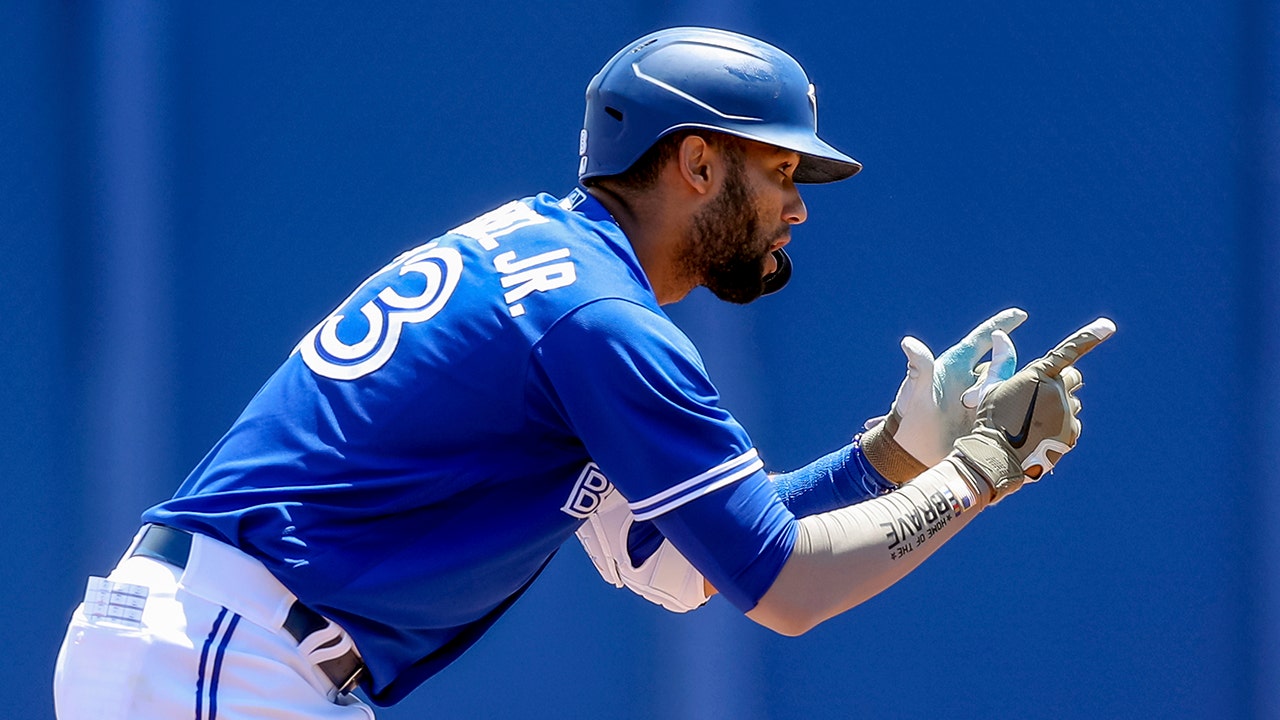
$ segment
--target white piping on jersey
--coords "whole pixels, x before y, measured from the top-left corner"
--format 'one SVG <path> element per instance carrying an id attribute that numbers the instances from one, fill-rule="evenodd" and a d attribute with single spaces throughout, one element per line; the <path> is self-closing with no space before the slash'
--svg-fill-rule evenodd
<path id="1" fill-rule="evenodd" d="M 675 509 L 689 502 L 742 479 L 763 468 L 763 461 L 759 459 L 757 450 L 753 448 L 747 452 L 707 471 L 697 476 L 640 501 L 628 504 L 637 521 L 648 520 Z"/>

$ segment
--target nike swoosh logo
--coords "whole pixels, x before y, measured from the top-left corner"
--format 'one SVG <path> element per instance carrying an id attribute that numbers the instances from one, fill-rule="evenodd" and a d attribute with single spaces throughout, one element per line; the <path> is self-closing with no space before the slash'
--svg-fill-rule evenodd
<path id="1" fill-rule="evenodd" d="M 1028 406 L 1021 429 L 1017 435 L 1012 435 L 1008 433 L 1007 428 L 1002 430 L 1006 438 L 1012 447 L 1017 448 L 1021 448 L 1027 442 L 1027 437 L 1037 400 L 1038 393 L 1040 388 L 1040 382 L 1036 380 L 1036 385 Z"/>

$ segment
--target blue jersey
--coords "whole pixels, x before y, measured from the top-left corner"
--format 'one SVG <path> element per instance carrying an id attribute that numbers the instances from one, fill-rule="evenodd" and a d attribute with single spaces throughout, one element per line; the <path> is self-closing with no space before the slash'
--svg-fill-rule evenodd
<path id="1" fill-rule="evenodd" d="M 380 705 L 394 702 L 464 652 L 519 596 L 613 485 L 628 499 L 638 519 L 650 519 L 732 604 L 745 611 L 754 607 L 788 558 L 795 536 L 795 518 L 780 501 L 746 432 L 720 404 L 694 346 L 663 313 L 626 237 L 598 201 L 577 190 L 563 200 L 544 195 L 510 203 L 404 254 L 373 275 L 305 337 L 171 499 L 145 512 L 144 519 L 210 535 L 257 557 L 302 601 L 348 629 L 370 668 L 364 690 Z"/>

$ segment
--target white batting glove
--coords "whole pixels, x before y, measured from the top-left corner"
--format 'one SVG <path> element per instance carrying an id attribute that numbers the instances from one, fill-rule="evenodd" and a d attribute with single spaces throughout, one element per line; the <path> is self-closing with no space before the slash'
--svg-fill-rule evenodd
<path id="1" fill-rule="evenodd" d="M 628 538 L 635 519 L 621 493 L 614 488 L 602 498 L 599 505 L 579 528 L 576 535 L 604 580 L 619 588 L 626 587 L 650 601 L 676 613 L 684 613 L 702 606 L 708 601 L 703 575 L 677 551 L 668 539 L 663 538 L 657 550 L 637 566 L 633 562 L 628 551 Z M 650 526 L 652 534 L 658 532 Z"/>
<path id="2" fill-rule="evenodd" d="M 1016 351 L 1008 334 L 1027 318 L 1027 312 L 1012 307 L 997 314 L 980 324 L 959 342 L 936 358 L 924 343 L 913 337 L 905 337 L 900 345 L 908 360 L 907 375 L 900 387 L 888 415 L 868 421 L 861 443 L 864 454 L 873 467 L 894 484 L 900 485 L 941 461 L 949 454 L 956 439 L 968 433 L 975 422 L 976 410 L 982 399 L 994 386 L 1013 375 L 1017 367 Z M 991 363 L 979 362 L 989 351 L 993 354 Z"/>

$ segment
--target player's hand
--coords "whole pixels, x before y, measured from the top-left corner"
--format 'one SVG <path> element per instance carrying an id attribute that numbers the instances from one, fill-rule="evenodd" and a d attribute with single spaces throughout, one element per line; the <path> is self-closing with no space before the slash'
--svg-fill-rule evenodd
<path id="1" fill-rule="evenodd" d="M 1019 489 L 1026 482 L 1034 482 L 1050 471 L 1063 455 L 1076 445 L 1082 428 L 1078 415 L 1082 404 L 1073 394 L 1083 385 L 1081 372 L 1073 366 L 1079 359 L 1113 334 L 1116 328 L 1111 319 L 1099 318 L 1066 339 L 1050 352 L 991 389 L 979 406 L 977 420 L 972 432 L 955 442 L 955 458 L 970 471 L 971 478 L 987 485 L 991 502 L 996 502 Z"/>
<path id="2" fill-rule="evenodd" d="M 907 358 L 907 374 L 898 391 L 888 415 L 868 421 L 861 443 L 864 454 L 876 470 L 899 486 L 946 457 L 956 440 L 973 428 L 980 399 L 996 384 L 1011 377 L 1017 366 L 1016 351 L 1008 334 L 1026 319 L 1028 313 L 1012 307 L 997 314 L 980 324 L 960 341 L 936 358 L 923 342 L 909 335 L 902 340 L 901 347 Z M 989 350 L 992 354 L 992 363 L 979 363 Z"/>

